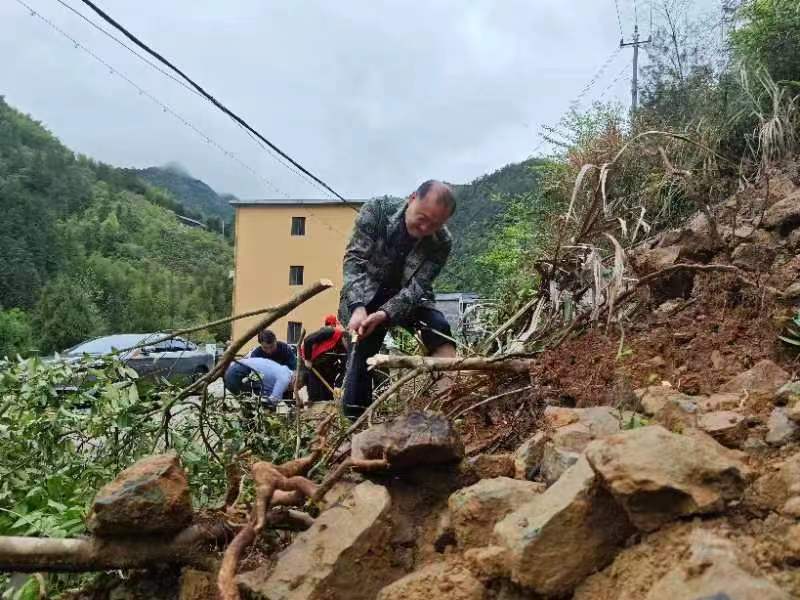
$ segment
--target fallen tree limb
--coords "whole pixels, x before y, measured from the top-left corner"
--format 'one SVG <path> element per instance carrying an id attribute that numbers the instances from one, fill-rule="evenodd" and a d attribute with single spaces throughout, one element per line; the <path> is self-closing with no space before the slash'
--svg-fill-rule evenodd
<path id="1" fill-rule="evenodd" d="M 149 536 L 107 539 L 92 537 L 68 539 L 0 536 L 0 572 L 84 572 L 148 567 L 166 563 L 195 565 L 202 567 L 207 566 L 210 556 L 201 549 L 202 544 L 225 538 L 229 530 L 221 523 L 192 525 L 172 538 Z"/>
<path id="2" fill-rule="evenodd" d="M 475 370 L 484 371 L 507 371 L 521 373 L 527 373 L 530 369 L 530 360 L 508 359 L 502 356 L 489 358 L 485 357 L 444 358 L 434 357 L 413 356 L 397 355 L 378 355 L 367 359 L 367 364 L 372 367 L 391 368 L 402 368 L 417 369 L 424 372 L 441 371 Z"/>

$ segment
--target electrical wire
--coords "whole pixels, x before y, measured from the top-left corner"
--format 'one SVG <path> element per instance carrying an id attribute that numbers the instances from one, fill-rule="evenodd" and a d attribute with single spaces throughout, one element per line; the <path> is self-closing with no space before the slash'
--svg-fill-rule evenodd
<path id="1" fill-rule="evenodd" d="M 618 0 L 614 0 L 616 12 L 616 16 L 617 16 L 620 34 L 621 38 L 624 38 L 624 34 L 621 19 L 619 7 Z"/>
<path id="2" fill-rule="evenodd" d="M 306 168 L 251 126 L 243 119 L 223 104 L 171 62 L 143 42 L 90 0 L 80 0 L 107 22 L 140 48 L 168 67 L 180 76 L 190 85 L 225 114 L 256 136 L 271 149 L 323 188 L 343 202 L 347 203 L 346 199 L 329 185 Z"/>
<path id="3" fill-rule="evenodd" d="M 32 16 L 40 20 L 73 44 L 76 49 L 80 49 L 109 70 L 109 73 L 120 78 L 136 90 L 141 95 L 146 97 L 162 109 L 165 113 L 169 114 L 194 132 L 206 142 L 240 165 L 270 188 L 281 194 L 281 190 L 268 179 L 259 174 L 255 170 L 233 153 L 229 151 L 165 103 L 140 86 L 118 69 L 114 67 L 86 46 L 67 33 L 46 17 L 35 10 L 23 0 L 16 0 L 16 2 L 27 9 Z"/>

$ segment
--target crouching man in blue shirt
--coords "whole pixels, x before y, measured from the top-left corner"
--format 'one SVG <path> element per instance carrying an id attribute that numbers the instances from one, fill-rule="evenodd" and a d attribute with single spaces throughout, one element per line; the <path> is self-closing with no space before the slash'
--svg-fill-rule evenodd
<path id="1" fill-rule="evenodd" d="M 293 384 L 295 372 L 286 366 L 279 364 L 271 359 L 247 357 L 235 361 L 229 366 L 224 375 L 224 383 L 227 390 L 233 394 L 251 393 L 260 395 L 261 402 L 274 409 L 280 401 L 288 387 Z M 256 372 L 261 383 L 251 381 L 250 374 Z"/>

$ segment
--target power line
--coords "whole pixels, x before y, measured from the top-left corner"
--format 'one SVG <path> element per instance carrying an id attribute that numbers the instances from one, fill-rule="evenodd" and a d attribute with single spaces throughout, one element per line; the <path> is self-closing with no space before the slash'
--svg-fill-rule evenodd
<path id="1" fill-rule="evenodd" d="M 624 34 L 621 19 L 619 7 L 618 0 L 614 0 L 616 12 L 616 14 L 618 21 L 619 29 L 621 37 L 624 37 Z"/>
<path id="2" fill-rule="evenodd" d="M 135 89 L 141 95 L 146 97 L 156 104 L 166 113 L 171 115 L 194 132 L 210 145 L 214 147 L 229 158 L 237 163 L 278 193 L 284 193 L 269 180 L 258 173 L 251 167 L 237 156 L 223 147 L 207 134 L 202 131 L 180 114 L 174 110 L 168 105 L 140 86 L 122 72 L 114 67 L 86 46 L 78 41 L 22 0 L 16 0 L 18 4 L 26 8 L 32 16 L 39 19 L 73 44 L 76 49 L 80 49 L 109 70 L 110 74 L 115 75 L 123 80 Z"/>
<path id="3" fill-rule="evenodd" d="M 256 136 L 274 151 L 314 181 L 343 202 L 347 202 L 345 198 L 337 192 L 329 185 L 300 164 L 250 125 L 243 119 L 224 105 L 172 63 L 139 39 L 90 0 L 81 0 L 103 19 L 119 31 L 135 44 L 179 75 L 195 89 L 224 113 Z"/>
<path id="4" fill-rule="evenodd" d="M 187 84 L 137 52 L 118 38 L 101 27 L 85 15 L 62 0 L 55 0 L 60 4 L 75 14 L 94 28 L 101 32 L 121 46 L 143 62 L 181 86 L 196 96 L 206 100 L 204 96 Z M 307 176 L 288 164 L 278 155 L 266 146 L 256 137 L 245 128 L 235 121 L 233 122 L 241 129 L 262 149 L 288 170 L 299 177 L 315 185 L 315 182 Z M 288 194 L 284 193 L 285 198 L 291 198 Z"/>

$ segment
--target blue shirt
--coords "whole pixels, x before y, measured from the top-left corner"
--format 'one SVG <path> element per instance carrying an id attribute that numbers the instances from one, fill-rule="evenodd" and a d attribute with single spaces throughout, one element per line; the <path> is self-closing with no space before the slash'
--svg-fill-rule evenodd
<path id="1" fill-rule="evenodd" d="M 262 380 L 262 388 L 261 393 L 262 397 L 271 397 L 281 399 L 290 382 L 293 371 L 287 367 L 269 359 L 263 358 L 253 358 L 249 357 L 240 359 L 237 362 L 244 365 L 249 368 L 258 373 Z"/>

